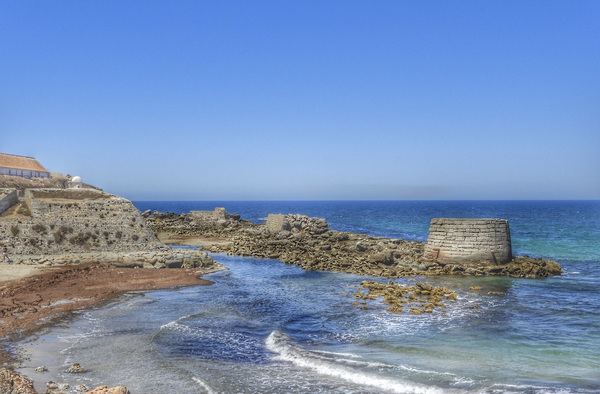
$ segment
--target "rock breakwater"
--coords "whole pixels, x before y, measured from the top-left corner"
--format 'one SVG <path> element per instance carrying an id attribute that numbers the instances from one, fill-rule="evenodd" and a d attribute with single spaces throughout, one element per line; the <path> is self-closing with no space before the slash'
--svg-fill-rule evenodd
<path id="1" fill-rule="evenodd" d="M 201 220 L 190 214 L 177 214 L 146 211 L 143 215 L 149 225 L 163 242 L 173 244 L 187 244 L 202 246 L 207 251 L 260 258 L 276 259 L 310 270 L 323 270 L 393 278 L 411 275 L 500 275 L 518 277 L 543 277 L 561 274 L 561 268 L 556 262 L 525 257 L 513 258 L 508 264 L 486 265 L 479 266 L 458 261 L 450 262 L 424 258 L 425 243 L 330 230 L 324 218 L 312 218 L 302 215 L 269 215 L 268 223 L 256 224 L 243 220 L 237 215 L 231 215 L 227 223 L 213 219 Z"/>

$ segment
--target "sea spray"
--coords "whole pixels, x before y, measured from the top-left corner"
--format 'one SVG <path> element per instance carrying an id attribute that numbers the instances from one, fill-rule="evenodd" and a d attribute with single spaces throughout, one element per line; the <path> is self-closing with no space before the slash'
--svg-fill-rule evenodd
<path id="1" fill-rule="evenodd" d="M 326 359 L 317 355 L 316 353 L 303 349 L 293 342 L 291 338 L 280 330 L 275 330 L 265 339 L 266 348 L 276 354 L 278 359 L 283 361 L 290 362 L 299 367 L 310 369 L 320 374 L 340 379 L 356 384 L 374 387 L 386 391 L 400 393 L 428 394 L 447 393 L 454 392 L 447 389 L 443 390 L 436 388 L 423 386 L 404 381 L 394 380 L 390 378 L 380 377 L 376 376 L 358 368 L 353 368 L 343 365 L 334 358 Z"/>

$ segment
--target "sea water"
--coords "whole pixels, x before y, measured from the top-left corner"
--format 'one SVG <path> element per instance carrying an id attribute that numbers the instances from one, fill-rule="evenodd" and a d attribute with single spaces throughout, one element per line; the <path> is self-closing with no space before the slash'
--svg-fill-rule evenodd
<path id="1" fill-rule="evenodd" d="M 427 315 L 391 314 L 379 300 L 368 301 L 366 310 L 358 307 L 353 296 L 362 280 L 388 281 L 388 279 L 318 271 L 309 271 L 277 261 L 213 254 L 213 258 L 230 269 L 207 276 L 215 285 L 126 294 L 108 305 L 81 312 L 18 346 L 27 358 L 21 370 L 35 379 L 38 390 L 43 392 L 47 380 L 92 386 L 124 384 L 134 393 L 596 393 L 600 388 L 600 202 L 589 201 L 415 202 L 135 202 L 138 208 L 180 213 L 192 210 L 211 210 L 219 206 L 259 224 L 270 213 L 296 213 L 326 218 L 332 229 L 424 241 L 432 217 L 483 217 L 509 219 L 514 253 L 556 259 L 566 272 L 562 276 L 544 279 L 519 279 L 500 277 L 449 277 L 415 278 L 455 290 L 459 299 Z M 77 376 L 63 371 L 76 361 L 90 370 Z M 37 375 L 32 370 L 39 365 L 47 365 L 49 372 Z M 411 277 L 394 281 L 409 286 Z"/>

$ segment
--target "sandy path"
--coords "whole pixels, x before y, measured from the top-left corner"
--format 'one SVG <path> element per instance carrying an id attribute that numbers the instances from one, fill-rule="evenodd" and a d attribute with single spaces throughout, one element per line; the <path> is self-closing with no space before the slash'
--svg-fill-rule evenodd
<path id="1" fill-rule="evenodd" d="M 0 262 L 0 283 L 7 281 L 18 279 L 38 274 L 43 272 L 48 269 L 44 266 L 43 268 L 31 265 L 16 264 L 12 264 L 4 263 Z"/>

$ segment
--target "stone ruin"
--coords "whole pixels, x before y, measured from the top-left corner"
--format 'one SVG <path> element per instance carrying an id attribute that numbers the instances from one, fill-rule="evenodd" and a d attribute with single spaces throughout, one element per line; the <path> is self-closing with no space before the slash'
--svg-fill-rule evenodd
<path id="1" fill-rule="evenodd" d="M 425 247 L 423 256 L 425 260 L 432 261 L 443 264 L 460 264 L 465 266 L 478 264 L 491 265 L 504 265 L 510 263 L 512 259 L 512 250 L 509 226 L 507 220 L 499 219 L 436 218 L 435 218 L 430 222 L 429 236 Z"/>
<path id="2" fill-rule="evenodd" d="M 241 216 L 237 214 L 229 214 L 224 207 L 217 207 L 212 211 L 190 211 L 188 216 L 192 222 L 196 223 L 209 224 L 213 224 L 218 226 L 225 227 L 234 222 L 239 222 Z"/>
<path id="3" fill-rule="evenodd" d="M 271 233 L 278 233 L 284 231 L 295 233 L 322 234 L 330 230 L 325 218 L 312 218 L 304 215 L 294 214 L 289 214 L 285 215 L 281 214 L 269 214 L 265 225 Z"/>

